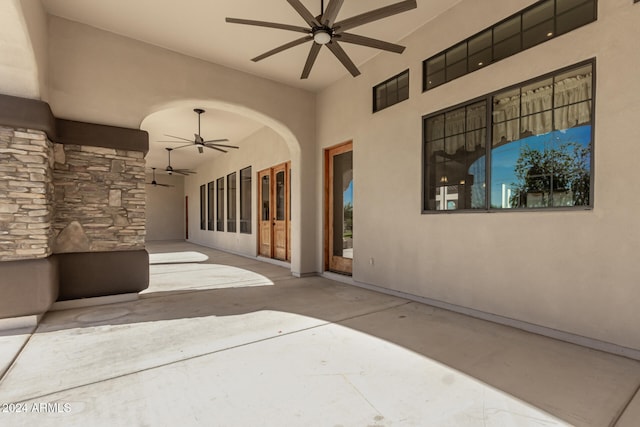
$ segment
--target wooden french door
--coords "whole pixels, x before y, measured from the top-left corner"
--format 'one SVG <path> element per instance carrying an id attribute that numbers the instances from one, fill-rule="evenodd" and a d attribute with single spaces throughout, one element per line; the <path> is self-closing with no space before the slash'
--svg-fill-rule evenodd
<path id="1" fill-rule="evenodd" d="M 262 256 L 289 261 L 290 255 L 290 164 L 287 162 L 262 171 L 258 172 L 259 189 L 258 193 L 260 210 L 258 252 Z"/>
<path id="2" fill-rule="evenodd" d="M 325 234 L 327 244 L 325 248 L 325 269 L 344 274 L 352 274 L 353 252 L 353 161 L 352 142 L 348 142 L 325 151 Z"/>
<path id="3" fill-rule="evenodd" d="M 259 251 L 258 249 L 259 255 L 271 258 L 272 254 L 271 237 L 272 233 L 271 224 L 271 170 L 267 169 L 258 173 L 259 197 L 260 214 L 259 223 Z"/>

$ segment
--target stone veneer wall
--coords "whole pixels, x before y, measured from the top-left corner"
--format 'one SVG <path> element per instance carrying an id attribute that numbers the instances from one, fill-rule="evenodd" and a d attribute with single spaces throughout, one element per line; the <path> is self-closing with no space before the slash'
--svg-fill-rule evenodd
<path id="1" fill-rule="evenodd" d="M 45 258 L 52 254 L 51 243 L 53 230 L 51 226 L 54 213 L 52 175 L 53 145 L 42 131 L 0 126 L 0 261 L 9 261 Z"/>
<path id="2" fill-rule="evenodd" d="M 67 144 L 55 144 L 53 179 L 55 188 L 55 216 L 52 226 L 57 236 L 53 246 L 53 253 L 121 251 L 126 250 L 142 250 L 145 246 L 145 168 L 144 152 Z"/>
<path id="3" fill-rule="evenodd" d="M 145 155 L 148 151 L 148 134 L 143 131 L 55 118 L 48 104 L 41 101 L 15 97 L 0 94 L 0 326 L 5 318 L 38 316 L 47 311 L 53 302 L 139 292 L 149 286 L 149 259 L 145 247 Z"/>

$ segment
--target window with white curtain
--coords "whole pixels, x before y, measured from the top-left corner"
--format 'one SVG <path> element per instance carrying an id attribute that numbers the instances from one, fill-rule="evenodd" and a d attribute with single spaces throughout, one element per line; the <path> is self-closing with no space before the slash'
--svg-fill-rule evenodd
<path id="1" fill-rule="evenodd" d="M 524 208 L 591 207 L 591 167 L 593 132 L 593 63 L 589 62 L 542 78 L 495 93 L 458 107 L 424 117 L 424 211 L 508 209 Z"/>

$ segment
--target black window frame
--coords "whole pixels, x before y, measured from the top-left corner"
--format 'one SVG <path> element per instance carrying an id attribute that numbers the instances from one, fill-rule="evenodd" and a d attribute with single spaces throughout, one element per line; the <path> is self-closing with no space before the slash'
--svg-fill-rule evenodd
<path id="1" fill-rule="evenodd" d="M 436 88 L 456 79 L 500 61 L 516 54 L 596 21 L 598 17 L 598 0 L 585 0 L 570 9 L 558 13 L 558 3 L 566 0 L 541 0 L 518 12 L 450 47 L 424 60 L 422 64 L 422 93 Z M 551 20 L 552 28 L 543 39 L 526 45 L 524 37 L 524 17 L 532 14 L 546 3 L 553 2 L 553 16 L 527 29 L 539 26 Z M 587 5 L 592 5 L 593 20 L 584 23 L 561 32 L 558 31 L 558 19 L 565 15 Z M 470 59 L 469 44 L 476 39 L 491 30 L 491 52 L 489 61 L 480 57 L 476 59 L 483 59 L 473 65 L 469 65 Z M 500 28 L 515 19 L 519 19 L 519 29 L 518 33 L 509 34 L 507 37 L 496 42 L 496 29 Z M 511 40 L 515 41 L 518 36 L 518 48 L 502 56 L 496 55 L 496 46 Z M 456 58 L 454 64 L 448 64 L 447 54 L 455 51 L 456 49 L 467 50 L 464 59 Z M 433 70 L 429 70 L 429 63 L 442 59 L 442 64 Z M 470 54 L 476 56 L 478 52 L 474 51 Z M 462 62 L 464 62 L 464 72 L 462 72 Z M 446 74 L 450 70 L 451 75 Z M 438 83 L 433 83 L 434 79 Z"/>
<path id="2" fill-rule="evenodd" d="M 226 232 L 237 232 L 237 172 L 235 171 L 228 174 L 227 177 L 226 189 L 227 195 L 227 220 L 226 218 L 227 226 Z"/>
<path id="3" fill-rule="evenodd" d="M 410 77 L 410 70 L 407 69 L 374 86 L 372 90 L 372 112 L 375 113 L 397 104 L 408 99 L 409 99 Z M 397 83 L 405 74 L 407 83 L 406 88 L 406 97 L 401 97 L 400 88 Z M 385 91 L 385 102 L 383 106 L 379 105 L 378 104 L 377 90 L 383 87 L 388 87 Z M 390 84 L 396 81 L 395 94 L 395 99 L 392 103 L 388 101 L 389 97 L 388 88 Z"/>
<path id="4" fill-rule="evenodd" d="M 593 210 L 595 202 L 594 195 L 595 172 L 594 165 L 596 122 L 596 58 L 592 58 L 507 87 L 496 90 L 489 93 L 438 111 L 422 116 L 422 147 L 421 160 L 422 164 L 421 177 L 421 214 L 449 214 L 511 212 L 560 211 Z M 493 109 L 493 97 L 498 94 L 526 86 L 586 66 L 591 66 L 592 79 L 591 98 L 591 133 L 589 191 L 589 204 L 585 205 L 553 207 L 491 208 L 491 187 L 492 183 L 491 170 L 491 164 L 492 158 L 491 154 L 493 133 L 492 119 Z M 427 140 L 426 123 L 428 119 L 475 104 L 484 100 L 486 102 L 487 108 L 485 155 L 486 162 L 485 171 L 485 208 L 443 210 L 427 209 L 428 189 L 426 184 L 427 164 L 426 160 L 427 148 Z"/>
<path id="5" fill-rule="evenodd" d="M 207 208 L 207 230 L 214 231 L 215 227 L 214 228 L 215 220 L 215 203 L 214 205 L 215 197 L 215 183 L 216 182 L 212 181 L 207 183 L 207 193 L 208 197 Z"/>
<path id="6" fill-rule="evenodd" d="M 224 216 L 225 211 L 224 208 L 225 204 L 224 199 L 224 184 L 225 178 L 224 176 L 217 179 L 216 182 L 217 197 L 216 198 L 216 231 L 224 231 Z"/>
<path id="7" fill-rule="evenodd" d="M 206 230 L 206 184 L 202 184 L 201 186 L 200 184 L 200 230 Z"/>
<path id="8" fill-rule="evenodd" d="M 252 167 L 248 166 L 240 170 L 240 186 L 239 184 L 240 192 L 239 200 L 240 204 L 240 211 L 239 215 L 240 227 L 240 233 L 247 234 L 252 234 Z"/>

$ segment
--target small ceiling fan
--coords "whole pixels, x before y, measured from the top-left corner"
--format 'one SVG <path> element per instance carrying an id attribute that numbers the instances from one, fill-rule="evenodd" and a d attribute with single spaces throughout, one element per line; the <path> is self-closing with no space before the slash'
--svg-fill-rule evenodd
<path id="1" fill-rule="evenodd" d="M 256 62 L 293 47 L 310 41 L 314 42 L 311 47 L 300 79 L 308 78 L 321 47 L 325 45 L 354 77 L 361 73 L 342 48 L 338 42 L 350 43 L 398 53 L 402 53 L 406 47 L 380 40 L 344 32 L 350 29 L 416 8 L 417 0 L 406 0 L 377 9 L 336 22 L 334 22 L 345 0 L 329 0 L 326 10 L 324 8 L 324 1 L 321 0 L 321 14 L 316 17 L 298 0 L 286 0 L 305 21 L 309 27 L 301 27 L 292 25 L 227 17 L 225 22 L 232 23 L 250 25 L 280 29 L 302 33 L 306 33 L 304 37 L 292 41 L 251 59 Z"/>
<path id="2" fill-rule="evenodd" d="M 219 144 L 221 142 L 230 141 L 227 139 L 221 139 L 205 140 L 201 135 L 201 124 L 200 117 L 206 110 L 199 108 L 195 108 L 193 111 L 198 114 L 198 133 L 195 133 L 193 141 L 189 139 L 165 134 L 165 136 L 181 140 L 179 141 L 159 141 L 157 142 L 179 143 L 185 141 L 190 142 L 188 144 L 177 147 L 174 149 L 179 149 L 184 147 L 197 146 L 198 150 L 201 155 L 204 151 L 204 148 L 212 149 L 226 153 L 228 151 L 218 147 L 238 149 L 238 146 Z"/>
<path id="3" fill-rule="evenodd" d="M 145 183 L 148 185 L 165 187 L 174 187 L 173 185 L 165 184 L 158 183 L 156 180 L 155 173 L 156 168 L 154 167 L 150 169 L 154 170 L 153 171 L 153 177 L 152 182 Z"/>
<path id="4" fill-rule="evenodd" d="M 188 169 L 174 169 L 171 165 L 171 152 L 175 149 L 171 148 L 168 148 L 168 147 L 164 149 L 166 149 L 168 153 L 168 165 L 165 169 L 166 173 L 170 175 L 174 174 L 175 173 L 186 176 L 193 174 L 196 174 L 196 172 Z"/>

